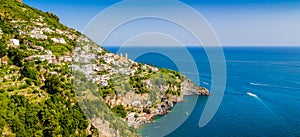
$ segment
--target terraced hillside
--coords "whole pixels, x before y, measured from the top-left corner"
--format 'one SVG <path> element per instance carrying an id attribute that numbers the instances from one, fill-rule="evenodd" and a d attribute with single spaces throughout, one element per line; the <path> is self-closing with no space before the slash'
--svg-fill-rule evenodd
<path id="1" fill-rule="evenodd" d="M 0 117 L 0 136 L 105 136 L 109 137 L 122 136 L 140 136 L 135 132 L 139 126 L 150 121 L 152 116 L 167 113 L 168 109 L 173 106 L 174 102 L 182 101 L 183 95 L 209 95 L 207 89 L 196 86 L 181 73 L 148 65 L 135 62 L 122 55 L 117 55 L 110 53 L 106 50 L 93 42 L 88 38 L 77 31 L 61 24 L 58 17 L 52 13 L 48 12 L 43 12 L 37 9 L 28 6 L 16 0 L 2 0 L 0 3 L 0 106 L 1 110 Z"/>

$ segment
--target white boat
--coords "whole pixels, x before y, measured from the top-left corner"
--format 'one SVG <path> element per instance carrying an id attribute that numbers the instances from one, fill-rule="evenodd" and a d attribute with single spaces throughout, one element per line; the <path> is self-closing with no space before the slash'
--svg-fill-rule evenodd
<path id="1" fill-rule="evenodd" d="M 257 95 L 250 92 L 247 92 L 248 95 L 253 97 L 257 97 Z"/>

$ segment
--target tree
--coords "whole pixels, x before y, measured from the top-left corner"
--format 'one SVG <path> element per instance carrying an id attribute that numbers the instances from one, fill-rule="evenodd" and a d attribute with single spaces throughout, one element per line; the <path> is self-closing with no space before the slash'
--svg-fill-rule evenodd
<path id="1" fill-rule="evenodd" d="M 15 48 L 9 48 L 8 53 L 8 57 L 12 60 L 14 65 L 21 67 L 23 64 L 23 60 L 25 56 L 24 52 L 21 51 Z"/>
<path id="2" fill-rule="evenodd" d="M 127 113 L 123 105 L 118 105 L 114 107 L 113 106 L 112 111 L 121 117 L 124 118 L 126 117 Z"/>
<path id="3" fill-rule="evenodd" d="M 35 67 L 33 66 L 29 66 L 31 65 L 27 64 L 25 65 L 24 65 L 23 69 L 21 71 L 22 76 L 25 77 L 32 79 L 36 79 L 37 71 Z"/>
<path id="4" fill-rule="evenodd" d="M 45 84 L 44 88 L 46 88 L 46 90 L 49 94 L 53 94 L 60 93 L 62 91 L 61 88 L 60 88 L 62 84 L 58 76 L 56 75 L 52 75 L 48 76 L 45 82 Z"/>
<path id="5" fill-rule="evenodd" d="M 0 42 L 0 58 L 4 57 L 6 54 L 7 53 L 6 46 L 5 41 L 4 43 L 1 39 Z"/>

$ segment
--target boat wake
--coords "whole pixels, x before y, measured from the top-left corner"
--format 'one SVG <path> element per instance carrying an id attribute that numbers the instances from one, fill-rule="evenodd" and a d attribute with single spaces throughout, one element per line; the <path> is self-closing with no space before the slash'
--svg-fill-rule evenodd
<path id="1" fill-rule="evenodd" d="M 278 119 L 285 128 L 289 128 L 288 127 L 285 121 L 282 117 L 276 115 L 271 108 L 260 99 L 256 94 L 249 92 L 245 93 L 248 94 L 250 96 L 255 98 L 269 110 L 273 116 L 273 117 L 278 118 Z"/>
<path id="2" fill-rule="evenodd" d="M 250 85 L 259 86 L 265 86 L 266 87 L 270 85 L 266 84 L 256 83 L 250 83 Z"/>
<path id="3" fill-rule="evenodd" d="M 209 83 L 205 82 L 200 82 L 206 85 L 209 85 Z"/>
<path id="4" fill-rule="evenodd" d="M 270 107 L 261 100 L 256 94 L 249 92 L 247 92 L 248 95 L 252 97 L 254 97 L 266 107 L 271 113 L 275 116 L 274 112 L 272 111 Z"/>

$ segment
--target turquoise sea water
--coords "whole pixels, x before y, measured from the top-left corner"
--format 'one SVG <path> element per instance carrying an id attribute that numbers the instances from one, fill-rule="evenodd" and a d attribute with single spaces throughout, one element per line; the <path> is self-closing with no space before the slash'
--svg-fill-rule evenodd
<path id="1" fill-rule="evenodd" d="M 181 126 L 167 136 L 170 137 L 183 137 L 187 136 L 191 137 L 206 136 L 300 136 L 300 47 L 225 47 L 224 50 L 226 60 L 227 72 L 227 82 L 224 97 L 220 106 L 216 114 L 213 118 L 205 127 L 199 128 L 198 122 L 206 102 L 209 97 L 199 97 L 196 105 L 193 111 Z M 211 84 L 211 73 L 208 59 L 203 49 L 199 47 L 189 47 L 188 49 L 196 63 L 200 76 L 200 81 L 195 80 L 198 74 L 194 72 L 182 72 L 196 83 L 209 89 Z M 160 67 L 169 68 L 174 70 L 178 70 L 174 62 L 165 56 L 153 52 L 142 55 L 136 61 L 148 63 Z M 160 127 L 154 123 L 143 126 L 139 131 L 145 136 L 155 136 L 153 129 L 158 128 L 162 129 L 167 128 L 168 124 Z M 168 52 L 180 57 L 182 52 L 176 48 L 168 48 Z M 181 118 L 184 112 L 176 110 L 167 115 L 171 115 L 177 118 Z M 176 106 L 184 111 L 185 103 L 177 103 Z M 118 48 L 114 47 L 107 47 L 112 52 L 117 52 Z M 189 62 L 184 58 L 180 58 L 178 62 Z M 185 97 L 186 102 L 196 97 Z M 163 117 L 157 121 L 163 120 Z M 252 96 L 247 94 L 248 91 Z"/>

